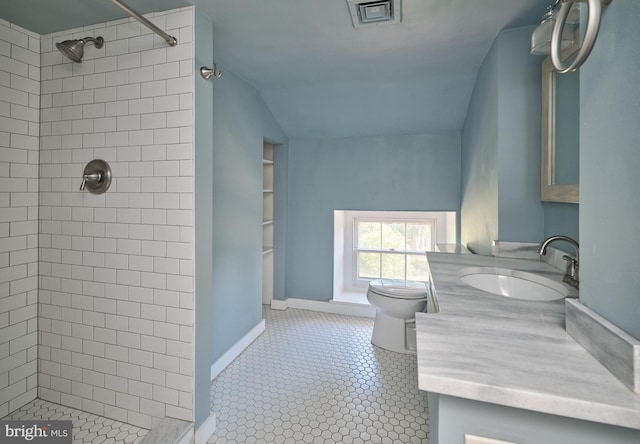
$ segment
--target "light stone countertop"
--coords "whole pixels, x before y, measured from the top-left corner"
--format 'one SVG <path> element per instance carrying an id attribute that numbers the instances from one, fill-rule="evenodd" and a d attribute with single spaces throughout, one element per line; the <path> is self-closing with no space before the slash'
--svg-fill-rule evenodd
<path id="1" fill-rule="evenodd" d="M 640 396 L 631 391 L 564 331 L 564 300 L 549 302 L 536 302 L 516 300 L 491 294 L 468 286 L 458 279 L 458 272 L 464 268 L 481 266 L 525 270 L 549 277 L 561 282 L 562 272 L 540 261 L 498 258 L 488 256 L 427 253 L 429 265 L 440 306 L 440 314 L 417 313 L 416 317 L 419 388 L 431 392 L 557 415 L 626 427 L 640 430 Z"/>

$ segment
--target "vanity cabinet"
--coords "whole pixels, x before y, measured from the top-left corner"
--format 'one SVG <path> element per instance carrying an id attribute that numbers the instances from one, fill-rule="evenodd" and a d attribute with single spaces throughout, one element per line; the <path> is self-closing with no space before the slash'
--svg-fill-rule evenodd
<path id="1" fill-rule="evenodd" d="M 512 269 L 541 275 L 561 283 L 563 272 L 539 261 L 504 257 L 434 253 L 428 252 L 427 257 L 432 280 L 439 301 L 440 313 L 416 313 L 418 381 L 420 389 L 429 394 L 430 444 L 465 444 L 465 434 L 517 444 L 640 444 L 640 396 L 634 393 L 565 331 L 566 302 L 562 300 L 545 302 L 521 300 L 489 293 L 468 285 L 459 278 L 469 267 L 499 270 Z"/>
<path id="2" fill-rule="evenodd" d="M 568 444 L 572 443 L 589 444 L 636 444 L 640 442 L 640 431 L 611 425 L 598 423 L 483 402 L 432 393 L 428 393 L 429 409 L 430 444 L 465 444 L 465 435 L 473 435 L 516 444 Z"/>

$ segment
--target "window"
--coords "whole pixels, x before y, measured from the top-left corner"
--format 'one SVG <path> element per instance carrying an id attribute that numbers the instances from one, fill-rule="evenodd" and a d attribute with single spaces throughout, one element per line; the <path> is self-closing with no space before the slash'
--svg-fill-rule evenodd
<path id="1" fill-rule="evenodd" d="M 401 279 L 424 281 L 428 280 L 428 273 L 426 268 L 425 252 L 434 250 L 434 232 L 436 225 L 435 220 L 391 220 L 355 219 L 354 228 L 354 238 L 355 277 L 356 281 L 367 281 L 380 278 Z"/>
<path id="2" fill-rule="evenodd" d="M 457 243 L 456 232 L 457 212 L 374 211 L 351 211 L 339 210 L 334 212 L 334 252 L 333 299 L 348 302 L 360 301 L 366 292 L 369 282 L 374 279 L 386 278 L 428 281 L 428 267 L 425 251 L 438 251 L 438 244 L 453 244 Z"/>

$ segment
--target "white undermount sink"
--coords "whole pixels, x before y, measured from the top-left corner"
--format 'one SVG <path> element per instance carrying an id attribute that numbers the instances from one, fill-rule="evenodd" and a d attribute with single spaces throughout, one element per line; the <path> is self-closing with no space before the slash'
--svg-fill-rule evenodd
<path id="1" fill-rule="evenodd" d="M 560 283 L 536 274 L 518 270 L 490 267 L 469 267 L 460 271 L 459 278 L 466 284 L 478 289 L 495 294 L 522 300 L 537 301 L 551 301 L 565 298 L 570 294 L 570 290 Z"/>

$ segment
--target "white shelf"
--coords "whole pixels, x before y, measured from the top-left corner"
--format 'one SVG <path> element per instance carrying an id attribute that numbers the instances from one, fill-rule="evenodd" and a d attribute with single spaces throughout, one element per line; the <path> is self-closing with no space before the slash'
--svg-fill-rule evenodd
<path id="1" fill-rule="evenodd" d="M 269 246 L 263 246 L 262 253 L 264 255 L 265 255 L 274 251 L 274 248 Z"/>
<path id="2" fill-rule="evenodd" d="M 263 189 L 263 193 L 273 193 L 273 190 L 267 189 Z"/>
<path id="3" fill-rule="evenodd" d="M 274 161 L 273 160 L 263 159 L 263 165 L 274 165 Z"/>
<path id="4" fill-rule="evenodd" d="M 274 220 L 272 219 L 265 219 L 264 218 L 262 226 L 263 224 L 263 226 L 270 225 L 274 223 Z"/>

